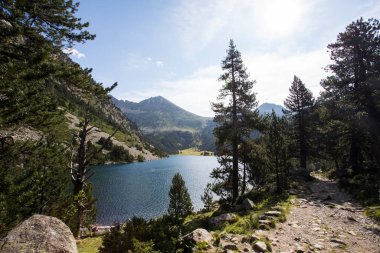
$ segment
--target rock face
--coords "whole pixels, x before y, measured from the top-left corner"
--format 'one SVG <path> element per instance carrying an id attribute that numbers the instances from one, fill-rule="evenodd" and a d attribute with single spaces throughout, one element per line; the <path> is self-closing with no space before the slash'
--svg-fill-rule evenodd
<path id="1" fill-rule="evenodd" d="M 0 253 L 12 253 L 16 252 L 21 253 L 77 253 L 77 249 L 76 242 L 70 230 L 63 222 L 56 218 L 42 215 L 34 215 L 20 224 L 8 233 L 8 235 L 0 241 Z"/>
<path id="2" fill-rule="evenodd" d="M 213 227 L 217 227 L 225 223 L 226 222 L 232 222 L 236 221 L 237 217 L 235 214 L 229 213 L 225 213 L 227 214 L 222 214 L 218 216 L 214 217 L 212 217 L 209 221 L 210 225 Z"/>

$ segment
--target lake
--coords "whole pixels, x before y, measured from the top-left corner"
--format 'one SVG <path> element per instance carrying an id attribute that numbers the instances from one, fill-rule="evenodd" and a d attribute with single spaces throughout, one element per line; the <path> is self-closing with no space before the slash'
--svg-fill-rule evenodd
<path id="1" fill-rule="evenodd" d="M 208 182 L 211 182 L 210 173 L 218 164 L 216 157 L 198 156 L 171 156 L 164 159 L 137 163 L 112 165 L 92 166 L 91 168 L 96 174 L 90 179 L 94 186 L 94 194 L 97 199 L 96 205 L 98 210 L 97 215 L 97 223 L 104 225 L 110 225 L 114 222 L 122 222 L 134 216 L 142 217 L 147 219 L 156 217 L 167 212 L 169 201 L 168 193 L 174 173 L 180 172 L 185 181 L 188 189 L 194 206 L 194 210 L 198 210 L 204 207 L 200 198 Z"/>

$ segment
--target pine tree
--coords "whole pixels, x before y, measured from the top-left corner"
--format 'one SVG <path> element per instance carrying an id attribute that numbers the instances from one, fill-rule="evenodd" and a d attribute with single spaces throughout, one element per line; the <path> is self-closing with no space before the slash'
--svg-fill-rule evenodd
<path id="1" fill-rule="evenodd" d="M 370 19 L 366 21 L 361 18 L 347 26 L 345 31 L 339 34 L 336 42 L 328 45 L 330 52 L 330 57 L 333 63 L 326 69 L 332 71 L 332 75 L 322 81 L 322 85 L 326 90 L 326 95 L 333 101 L 343 117 L 340 120 L 347 125 L 347 130 L 349 133 L 349 164 L 355 174 L 359 173 L 359 169 L 362 161 L 369 158 L 363 157 L 363 152 L 371 153 L 373 155 L 378 166 L 380 166 L 380 135 L 378 130 L 380 127 L 380 119 L 379 92 L 380 88 L 379 84 L 380 72 L 380 22 L 375 19 Z M 368 132 L 372 137 L 368 137 Z M 370 145 L 368 152 L 366 149 Z"/>
<path id="2" fill-rule="evenodd" d="M 311 91 L 307 89 L 300 79 L 296 75 L 289 90 L 290 94 L 289 95 L 284 102 L 285 107 L 289 110 L 286 112 L 294 118 L 294 122 L 297 128 L 296 135 L 298 142 L 300 165 L 301 168 L 306 169 L 307 162 L 308 148 L 307 140 L 308 136 L 308 129 L 307 131 L 308 123 L 308 116 L 312 107 L 314 104 L 314 99 Z"/>
<path id="3" fill-rule="evenodd" d="M 66 195 L 67 179 L 67 173 L 66 169 L 67 159 L 65 148 L 51 136 L 46 136 L 46 138 L 38 141 L 30 141 L 26 143 L 16 142 L 10 146 L 0 148 L 0 168 L 2 168 L 0 175 L 2 179 L 0 186 L 0 234 L 4 233 L 11 227 L 34 214 L 38 214 L 53 215 L 59 212 Z"/>
<path id="4" fill-rule="evenodd" d="M 171 186 L 169 192 L 169 197 L 170 201 L 168 210 L 168 214 L 172 217 L 177 221 L 178 221 L 183 218 L 192 213 L 193 209 L 193 208 L 190 196 L 188 192 L 188 190 L 182 177 L 179 173 L 176 173 L 173 178 Z"/>
<path id="5" fill-rule="evenodd" d="M 219 92 L 218 102 L 212 104 L 212 108 L 215 113 L 214 121 L 217 125 L 214 130 L 214 134 L 216 138 L 216 143 L 218 154 L 218 160 L 222 167 L 215 170 L 211 175 L 216 179 L 227 182 L 217 182 L 216 189 L 224 184 L 227 191 L 227 198 L 233 201 L 237 200 L 239 193 L 239 146 L 244 139 L 248 138 L 253 129 L 258 117 L 256 97 L 252 90 L 253 85 L 256 81 L 251 81 L 242 60 L 240 52 L 236 48 L 234 42 L 230 39 L 229 47 L 226 58 L 222 62 L 222 69 L 224 72 L 218 79 L 224 83 Z M 225 157 L 231 157 L 231 160 Z M 221 191 L 223 188 L 219 188 Z"/>
<path id="6" fill-rule="evenodd" d="M 213 199 L 212 192 L 212 186 L 209 182 L 206 187 L 202 196 L 201 195 L 201 199 L 204 205 L 204 207 L 206 211 L 210 211 L 212 206 Z"/>
<path id="7" fill-rule="evenodd" d="M 274 170 L 276 179 L 276 187 L 278 192 L 281 192 L 287 185 L 287 181 L 289 162 L 289 156 L 288 145 L 286 139 L 286 128 L 287 130 L 286 118 L 281 118 L 277 116 L 273 109 L 272 112 L 268 117 L 269 121 L 268 124 L 268 128 L 266 132 L 266 143 L 268 151 L 268 155 L 272 169 Z"/>

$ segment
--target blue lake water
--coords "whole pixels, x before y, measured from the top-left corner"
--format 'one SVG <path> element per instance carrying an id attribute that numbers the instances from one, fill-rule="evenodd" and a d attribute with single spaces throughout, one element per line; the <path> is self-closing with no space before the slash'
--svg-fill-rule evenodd
<path id="1" fill-rule="evenodd" d="M 116 221 L 121 222 L 134 216 L 138 216 L 148 219 L 166 213 L 169 202 L 168 193 L 171 183 L 172 178 L 177 171 L 181 174 L 185 181 L 191 197 L 195 211 L 201 209 L 203 205 L 200 198 L 207 183 L 212 181 L 209 176 L 212 169 L 218 166 L 217 157 L 189 156 L 171 156 L 165 159 L 138 163 L 115 165 L 93 166 L 91 169 L 96 173 L 91 179 L 94 186 L 94 194 L 97 199 L 97 223 L 105 225 L 109 225 Z"/>

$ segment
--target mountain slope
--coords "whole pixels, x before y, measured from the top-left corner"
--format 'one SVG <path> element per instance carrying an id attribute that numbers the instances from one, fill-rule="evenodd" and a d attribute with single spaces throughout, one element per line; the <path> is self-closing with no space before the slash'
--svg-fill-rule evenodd
<path id="1" fill-rule="evenodd" d="M 276 115 L 280 117 L 284 114 L 282 110 L 285 109 L 280 105 L 279 105 L 271 103 L 262 103 L 258 108 L 260 115 L 269 114 L 273 113 L 272 112 L 272 108 L 275 111 Z"/>
<path id="2" fill-rule="evenodd" d="M 180 150 L 192 147 L 196 147 L 213 151 L 215 149 L 212 131 L 214 125 L 212 118 L 202 117 L 187 111 L 183 109 L 161 96 L 157 96 L 142 101 L 138 103 L 120 100 L 112 98 L 113 103 L 133 121 L 143 132 L 152 144 L 161 149 L 169 153 L 176 153 Z"/>
<path id="3" fill-rule="evenodd" d="M 141 129 L 148 140 L 157 147 L 169 153 L 178 153 L 178 150 L 185 149 L 193 147 L 197 147 L 203 150 L 215 151 L 215 140 L 213 134 L 214 125 L 213 118 L 199 116 L 183 109 L 161 96 L 157 96 L 142 101 L 138 103 L 120 100 L 112 98 L 113 103 L 131 120 Z M 282 106 L 268 103 L 264 103 L 258 107 L 259 113 L 262 115 L 269 113 L 274 109 L 277 115 L 283 116 Z"/>
<path id="4" fill-rule="evenodd" d="M 142 101 L 138 103 L 127 101 L 118 100 L 114 98 L 112 99 L 115 105 L 121 109 L 128 117 L 130 119 L 138 125 L 143 132 L 148 133 L 155 131 L 163 132 L 168 131 L 186 131 L 193 132 L 198 131 L 204 128 L 209 120 L 213 120 L 210 118 L 202 117 L 189 112 L 183 109 L 166 99 L 160 96 L 156 96 Z"/>

